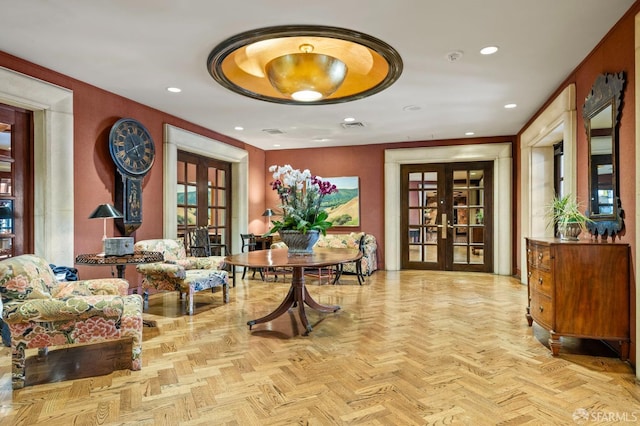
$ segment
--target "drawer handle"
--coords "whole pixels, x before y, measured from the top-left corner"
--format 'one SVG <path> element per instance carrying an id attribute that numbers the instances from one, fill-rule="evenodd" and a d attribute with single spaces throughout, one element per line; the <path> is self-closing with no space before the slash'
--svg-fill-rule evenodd
<path id="1" fill-rule="evenodd" d="M 543 256 L 542 252 L 541 254 L 540 252 L 538 255 L 538 260 L 542 260 Z"/>
<path id="2" fill-rule="evenodd" d="M 540 286 L 542 286 L 543 282 L 543 278 L 541 276 L 538 280 Z"/>
<path id="3" fill-rule="evenodd" d="M 529 279 L 532 275 L 532 272 L 530 271 L 528 271 L 527 275 Z"/>
<path id="4" fill-rule="evenodd" d="M 544 309 L 543 306 L 540 306 L 539 309 L 540 312 L 542 313 Z"/>

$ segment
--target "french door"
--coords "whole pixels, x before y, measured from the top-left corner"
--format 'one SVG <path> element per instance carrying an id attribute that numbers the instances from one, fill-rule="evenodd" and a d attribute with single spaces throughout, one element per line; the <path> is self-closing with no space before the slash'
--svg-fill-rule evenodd
<path id="1" fill-rule="evenodd" d="M 178 237 L 185 237 L 189 230 L 198 227 L 208 227 L 210 242 L 215 246 L 231 247 L 231 164 L 226 162 L 186 152 L 179 151 L 177 169 L 177 213 Z M 227 255 L 227 252 L 213 252 L 217 255 Z"/>
<path id="2" fill-rule="evenodd" d="M 492 233 L 492 180 L 493 162 L 470 162 L 468 163 L 451 163 L 404 165 L 401 168 L 401 241 L 402 252 L 401 269 L 420 269 L 487 272 L 493 272 Z"/>
<path id="3" fill-rule="evenodd" d="M 0 259 L 26 253 L 33 253 L 34 247 L 34 222 L 33 215 L 34 203 L 33 198 L 34 188 L 33 165 L 33 135 L 32 112 L 22 109 L 0 104 Z"/>

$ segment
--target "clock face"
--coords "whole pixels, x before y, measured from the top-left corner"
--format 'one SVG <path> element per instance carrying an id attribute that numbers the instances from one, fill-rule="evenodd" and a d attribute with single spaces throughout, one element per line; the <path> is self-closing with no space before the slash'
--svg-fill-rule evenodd
<path id="1" fill-rule="evenodd" d="M 135 176 L 141 176 L 146 174 L 152 166 L 154 161 L 155 151 L 154 143 L 147 129 L 140 123 L 133 119 L 128 119 L 124 118 L 119 120 L 112 126 L 109 137 L 109 147 L 111 156 L 120 172 Z"/>

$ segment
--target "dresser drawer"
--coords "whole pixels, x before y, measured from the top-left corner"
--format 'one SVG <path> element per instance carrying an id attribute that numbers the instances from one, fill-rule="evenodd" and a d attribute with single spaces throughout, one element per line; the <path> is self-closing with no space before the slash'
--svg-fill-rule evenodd
<path id="1" fill-rule="evenodd" d="M 541 293 L 552 298 L 553 294 L 553 280 L 551 272 L 535 268 L 531 268 L 528 272 L 528 284 L 531 290 Z"/>
<path id="2" fill-rule="evenodd" d="M 530 267 L 542 269 L 547 271 L 551 269 L 551 248 L 547 245 L 537 244 L 529 242 L 527 249 L 527 256 L 528 264 Z"/>
<path id="3" fill-rule="evenodd" d="M 530 295 L 531 299 L 530 304 L 530 313 L 536 323 L 548 329 L 553 329 L 553 310 L 554 308 L 552 299 L 545 295 L 535 291 L 532 291 Z"/>

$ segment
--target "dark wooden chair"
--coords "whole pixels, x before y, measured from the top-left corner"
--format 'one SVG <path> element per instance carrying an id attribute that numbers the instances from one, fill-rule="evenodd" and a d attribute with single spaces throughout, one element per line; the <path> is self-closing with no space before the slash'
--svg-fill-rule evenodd
<path id="1" fill-rule="evenodd" d="M 255 251 L 257 246 L 257 242 L 255 234 L 251 233 L 247 234 L 240 234 L 242 242 L 241 252 L 245 253 L 246 252 Z M 255 274 L 257 271 L 264 282 L 264 276 L 262 268 L 251 268 L 245 267 L 243 271 L 242 279 L 245 279 L 246 273 L 249 268 L 253 271 L 252 278 L 255 278 Z"/>
<path id="2" fill-rule="evenodd" d="M 356 273 L 359 285 L 361 285 L 365 282 L 364 274 L 362 270 L 362 256 L 361 258 L 353 262 L 356 267 Z M 337 264 L 336 267 L 335 277 L 332 284 L 336 284 L 339 280 L 343 272 L 344 264 Z M 363 234 L 359 241 L 359 250 L 364 256 L 364 247 L 365 235 Z"/>
<path id="3" fill-rule="evenodd" d="M 226 245 L 221 243 L 212 243 L 208 227 L 198 227 L 188 231 L 188 245 L 190 255 L 196 257 L 206 257 L 217 256 L 222 257 L 230 254 Z M 235 266 L 230 268 L 226 264 L 223 269 L 230 273 L 233 287 L 235 287 Z"/>
<path id="4" fill-rule="evenodd" d="M 189 251 L 191 256 L 198 257 L 207 257 L 211 256 L 211 249 L 209 236 L 209 232 L 207 227 L 198 227 L 193 229 L 188 232 L 188 237 Z"/>

